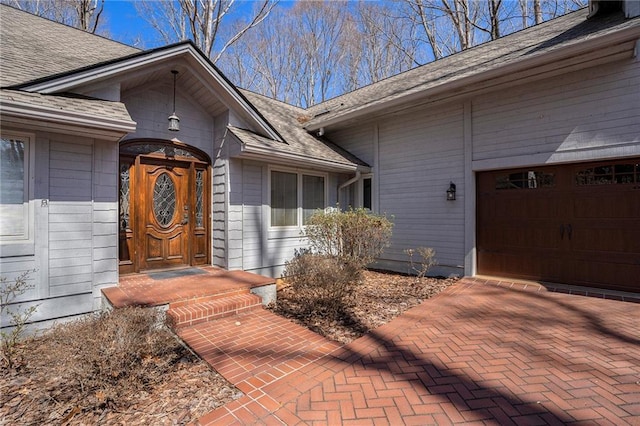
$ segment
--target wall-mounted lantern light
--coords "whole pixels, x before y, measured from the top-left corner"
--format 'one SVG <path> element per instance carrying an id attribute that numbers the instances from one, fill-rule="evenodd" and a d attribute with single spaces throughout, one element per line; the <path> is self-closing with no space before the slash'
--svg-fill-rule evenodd
<path id="1" fill-rule="evenodd" d="M 171 72 L 173 75 L 173 113 L 168 117 L 169 123 L 168 131 L 179 132 L 179 122 L 180 120 L 175 111 L 176 88 L 176 80 L 178 72 L 179 71 L 173 70 Z"/>
<path id="2" fill-rule="evenodd" d="M 452 201 L 456 200 L 456 185 L 452 182 L 451 181 L 449 187 L 446 192 L 446 197 L 447 201 Z"/>

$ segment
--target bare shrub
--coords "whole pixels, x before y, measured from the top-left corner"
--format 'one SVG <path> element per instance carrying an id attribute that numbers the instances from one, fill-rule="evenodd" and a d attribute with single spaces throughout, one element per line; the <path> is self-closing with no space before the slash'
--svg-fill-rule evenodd
<path id="1" fill-rule="evenodd" d="M 24 361 L 18 357 L 17 345 L 22 340 L 26 326 L 29 320 L 37 310 L 38 305 L 33 305 L 25 309 L 17 308 L 13 309 L 9 306 L 15 299 L 33 287 L 33 285 L 28 283 L 28 277 L 31 271 L 27 271 L 18 276 L 11 282 L 5 277 L 0 277 L 0 316 L 10 318 L 9 325 L 6 330 L 0 331 L 0 343 L 3 365 L 8 368 L 14 368 Z"/>
<path id="2" fill-rule="evenodd" d="M 300 300 L 306 301 L 303 305 L 309 310 L 325 310 L 329 312 L 336 312 L 342 306 L 344 299 L 352 293 L 353 285 L 361 279 L 361 270 L 350 263 L 344 262 L 338 258 L 312 253 L 304 250 L 296 253 L 293 259 L 286 263 L 284 275 L 288 277 L 287 281 L 296 292 Z"/>
<path id="3" fill-rule="evenodd" d="M 84 406 L 80 409 L 89 410 L 109 406 L 118 407 L 120 396 L 141 390 L 161 380 L 164 373 L 170 369 L 180 356 L 180 345 L 171 333 L 163 325 L 164 313 L 154 309 L 130 307 L 91 315 L 70 323 L 60 324 L 56 326 L 39 340 L 40 345 L 49 349 L 38 355 L 48 358 L 52 377 L 56 377 L 54 398 L 59 401 L 80 396 Z"/>
<path id="4" fill-rule="evenodd" d="M 358 268 L 363 269 L 381 255 L 384 249 L 389 245 L 393 224 L 383 215 L 377 215 L 361 208 L 341 211 L 318 212 L 309 218 L 304 234 L 308 239 L 311 251 L 324 256 L 337 258 Z"/>
<path id="5" fill-rule="evenodd" d="M 351 295 L 356 284 L 361 281 L 364 268 L 378 257 L 389 243 L 392 224 L 386 217 L 373 214 L 363 209 L 351 210 L 345 212 L 337 211 L 318 212 L 309 219 L 304 234 L 309 242 L 309 249 L 296 252 L 295 257 L 286 263 L 283 275 L 287 282 L 291 284 L 301 307 L 307 312 L 320 311 L 332 316 L 345 307 L 345 299 Z"/>
<path id="6" fill-rule="evenodd" d="M 435 249 L 428 247 L 420 247 L 416 249 L 405 249 L 404 252 L 409 256 L 410 268 L 409 274 L 415 274 L 418 279 L 425 277 L 428 272 L 433 266 L 437 265 L 437 261 L 435 257 L 436 253 Z M 413 260 L 417 252 L 418 259 Z"/>

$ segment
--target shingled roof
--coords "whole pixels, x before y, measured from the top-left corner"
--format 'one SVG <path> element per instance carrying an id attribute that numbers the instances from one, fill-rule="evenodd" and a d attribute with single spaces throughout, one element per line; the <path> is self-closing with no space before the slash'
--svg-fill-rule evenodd
<path id="1" fill-rule="evenodd" d="M 268 148 L 276 151 L 294 154 L 311 159 L 319 159 L 340 165 L 351 165 L 368 166 L 366 163 L 344 150 L 330 142 L 313 136 L 303 129 L 301 124 L 298 120 L 306 115 L 305 110 L 253 92 L 241 89 L 242 94 L 251 102 L 276 129 L 283 138 L 285 142 L 280 142 L 258 135 L 247 130 L 229 126 L 232 133 L 247 145 L 259 148 Z"/>
<path id="2" fill-rule="evenodd" d="M 353 118 L 365 110 L 377 107 L 383 108 L 390 102 L 408 96 L 430 91 L 449 83 L 494 70 L 535 57 L 541 56 L 560 49 L 612 33 L 632 28 L 638 29 L 640 35 L 640 18 L 626 19 L 621 12 L 587 19 L 587 7 L 577 11 L 466 50 L 416 68 L 332 99 L 309 108 L 306 112 L 313 118 L 304 125 L 309 129 L 316 129 L 330 121 L 338 121 L 346 117 Z"/>
<path id="3" fill-rule="evenodd" d="M 0 62 L 0 87 L 14 86 L 58 74 L 74 70 L 138 53 L 140 50 L 129 46 L 33 15 L 6 5 L 0 5 L 0 35 L 2 60 Z"/>

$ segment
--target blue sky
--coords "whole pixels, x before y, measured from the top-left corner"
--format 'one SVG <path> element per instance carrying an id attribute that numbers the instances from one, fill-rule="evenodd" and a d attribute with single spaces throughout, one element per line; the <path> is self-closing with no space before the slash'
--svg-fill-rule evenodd
<path id="1" fill-rule="evenodd" d="M 155 31 L 146 21 L 138 16 L 134 5 L 134 1 L 122 0 L 107 0 L 105 3 L 105 9 L 104 13 L 106 17 L 104 29 L 108 31 L 108 37 L 128 44 L 133 45 L 138 38 L 144 39 L 144 45 L 137 47 L 148 48 L 155 47 L 158 43 L 153 41 L 157 38 Z"/>
<path id="2" fill-rule="evenodd" d="M 136 0 L 106 0 L 104 12 L 105 20 L 100 27 L 108 32 L 106 35 L 110 38 L 130 45 L 134 45 L 138 41 L 142 40 L 143 44 L 135 46 L 146 49 L 157 47 L 166 44 L 152 27 L 142 18 L 138 16 L 137 11 L 134 4 Z M 253 7 L 253 0 L 239 0 L 234 6 L 236 16 L 239 17 Z M 279 3 L 277 7 L 290 7 L 294 2 L 291 0 L 284 0 Z M 233 14 L 229 14 L 227 19 L 233 20 Z"/>

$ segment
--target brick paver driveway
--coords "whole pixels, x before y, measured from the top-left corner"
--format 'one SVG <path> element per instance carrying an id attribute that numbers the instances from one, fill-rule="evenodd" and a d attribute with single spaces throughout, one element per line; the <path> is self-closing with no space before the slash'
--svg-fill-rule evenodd
<path id="1" fill-rule="evenodd" d="M 246 396 L 202 417 L 201 424 L 393 424 L 567 424 L 640 424 L 640 304 L 519 288 L 509 288 L 463 280 L 435 298 L 427 301 L 386 325 L 344 347 L 332 348 L 329 352 L 291 370 L 272 366 L 266 371 L 256 372 L 264 381 L 243 382 L 240 386 Z M 266 345 L 278 346 L 277 338 Z"/>

